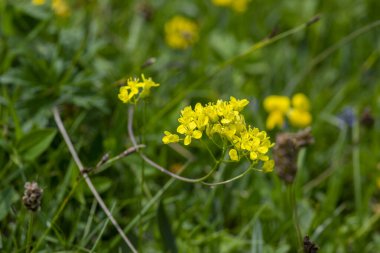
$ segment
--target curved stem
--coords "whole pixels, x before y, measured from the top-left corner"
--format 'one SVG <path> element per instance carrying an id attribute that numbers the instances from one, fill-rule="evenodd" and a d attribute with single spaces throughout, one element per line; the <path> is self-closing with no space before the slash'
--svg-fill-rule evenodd
<path id="1" fill-rule="evenodd" d="M 216 162 L 217 160 L 215 156 L 212 152 L 210 148 L 207 144 L 208 143 L 206 143 L 200 139 L 200 143 L 201 142 L 203 146 L 205 146 L 213 160 Z"/>
<path id="2" fill-rule="evenodd" d="M 139 154 L 143 160 L 147 162 L 148 164 L 162 172 L 172 177 L 185 182 L 194 183 L 200 182 L 206 179 L 213 174 L 216 169 L 216 166 L 207 174 L 203 177 L 194 179 L 180 176 L 175 173 L 172 172 L 159 165 L 153 161 L 140 151 Z M 134 107 L 130 106 L 128 110 L 128 134 L 133 145 L 137 151 L 139 150 L 139 146 L 134 135 L 133 127 Z"/>
<path id="3" fill-rule="evenodd" d="M 202 184 L 210 186 L 214 186 L 226 184 L 232 182 L 241 178 L 247 174 L 254 168 L 250 167 L 242 173 L 237 176 L 234 177 L 230 179 L 224 181 L 213 183 L 201 182 Z"/>
<path id="4" fill-rule="evenodd" d="M 170 171 L 159 165 L 140 152 L 140 155 L 148 164 L 162 172 L 172 177 L 182 181 L 191 183 L 195 183 L 203 181 L 213 174 L 215 171 L 217 167 L 216 165 L 209 173 L 202 177 L 194 179 L 181 176 L 178 175 Z"/>

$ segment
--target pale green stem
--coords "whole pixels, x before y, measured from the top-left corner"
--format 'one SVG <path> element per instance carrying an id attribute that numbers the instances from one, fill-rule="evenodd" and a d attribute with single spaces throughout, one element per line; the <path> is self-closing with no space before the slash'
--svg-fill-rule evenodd
<path id="1" fill-rule="evenodd" d="M 360 152 L 359 143 L 360 129 L 358 120 L 355 119 L 353 124 L 352 133 L 352 137 L 353 147 L 352 151 L 353 173 L 354 188 L 355 204 L 356 212 L 360 212 L 361 208 L 361 204 L 362 200 L 361 201 L 362 192 L 361 181 L 360 160 Z M 359 219 L 361 219 L 361 215 L 358 215 Z"/>
<path id="2" fill-rule="evenodd" d="M 300 228 L 298 216 L 296 201 L 295 187 L 294 183 L 292 184 L 287 186 L 289 195 L 290 206 L 292 210 L 292 218 L 293 222 L 296 232 L 297 241 L 298 245 L 298 252 L 302 252 L 302 234 Z"/>
<path id="3" fill-rule="evenodd" d="M 254 170 L 253 167 L 250 167 L 242 173 L 230 179 L 224 181 L 218 182 L 213 183 L 201 182 L 202 184 L 210 186 L 214 186 L 226 184 L 232 182 L 241 178 L 247 174 L 252 170 Z"/>
<path id="4" fill-rule="evenodd" d="M 29 218 L 27 234 L 26 243 L 26 253 L 29 253 L 31 248 L 32 248 L 32 236 L 33 230 L 34 216 L 34 212 L 30 211 L 29 212 Z"/>

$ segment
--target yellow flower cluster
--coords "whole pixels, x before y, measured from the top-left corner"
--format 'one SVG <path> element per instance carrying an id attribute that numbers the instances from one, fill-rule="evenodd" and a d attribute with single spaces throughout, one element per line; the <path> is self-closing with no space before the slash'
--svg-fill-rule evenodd
<path id="1" fill-rule="evenodd" d="M 210 103 L 203 106 L 198 102 L 193 109 L 190 105 L 186 107 L 181 111 L 181 115 L 178 120 L 179 124 L 177 128 L 177 132 L 185 137 L 180 139 L 179 135 L 170 133 L 169 131 L 164 131 L 165 135 L 162 139 L 163 143 L 167 144 L 169 143 L 183 141 L 184 145 L 189 145 L 193 139 L 200 139 L 205 135 L 209 137 L 215 144 L 222 139 L 223 147 L 229 148 L 229 156 L 232 161 L 238 161 L 243 157 L 247 157 L 253 162 L 264 161 L 263 170 L 268 171 L 272 171 L 274 163 L 269 158 L 267 154 L 269 150 L 273 145 L 270 141 L 266 132 L 250 126 L 245 123 L 244 116 L 240 113 L 245 106 L 249 103 L 246 99 L 241 100 L 231 97 L 229 101 L 218 100 L 216 103 Z"/>
<path id="2" fill-rule="evenodd" d="M 197 42 L 198 38 L 198 26 L 192 21 L 184 17 L 180 16 L 175 16 L 165 24 L 166 41 L 169 46 L 176 49 L 185 49 Z"/>
<path id="3" fill-rule="evenodd" d="M 217 6 L 229 7 L 230 8 L 237 12 L 244 12 L 246 11 L 249 0 L 212 0 L 212 3 Z"/>
<path id="4" fill-rule="evenodd" d="M 70 9 L 68 5 L 65 0 L 52 0 L 51 5 L 52 10 L 54 11 L 56 15 L 63 17 L 69 16 L 70 14 Z M 46 0 L 32 0 L 32 4 L 35 5 L 44 5 L 46 2 Z"/>
<path id="5" fill-rule="evenodd" d="M 126 85 L 120 87 L 118 97 L 123 103 L 131 103 L 135 104 L 140 98 L 144 98 L 148 96 L 150 93 L 150 89 L 153 87 L 158 87 L 159 85 L 160 84 L 156 83 L 150 78 L 146 79 L 143 74 L 141 83 L 138 78 L 130 78 L 125 80 L 123 79 L 118 82 L 125 83 L 126 81 Z"/>
<path id="6" fill-rule="evenodd" d="M 266 123 L 266 127 L 270 130 L 276 127 L 283 127 L 285 122 L 285 115 L 288 117 L 290 124 L 296 127 L 302 128 L 310 125 L 312 121 L 312 117 L 309 111 L 310 105 L 308 98 L 302 93 L 297 93 L 292 97 L 291 102 L 288 97 L 284 96 L 275 96 L 277 95 L 268 96 L 264 101 L 264 108 L 269 114 Z"/>

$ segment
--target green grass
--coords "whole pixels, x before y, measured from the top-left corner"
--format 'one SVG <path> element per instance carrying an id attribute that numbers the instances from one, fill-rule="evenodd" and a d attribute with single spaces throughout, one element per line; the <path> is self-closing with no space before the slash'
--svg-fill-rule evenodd
<path id="1" fill-rule="evenodd" d="M 114 157 L 133 145 L 128 135 L 128 106 L 117 100 L 118 86 L 116 81 L 126 77 L 136 77 L 143 73 L 162 85 L 153 89 L 150 99 L 136 106 L 133 124 L 137 141 L 146 145 L 141 151 L 166 169 L 176 164 L 185 166 L 181 175 L 192 178 L 202 177 L 212 168 L 213 162 L 205 148 L 197 144 L 184 148 L 162 144 L 163 130 L 175 130 L 180 110 L 185 106 L 235 97 L 248 99 L 251 103 L 243 112 L 248 123 L 264 130 L 267 115 L 262 106 L 266 96 L 274 94 L 290 96 L 300 91 L 310 98 L 315 144 L 301 151 L 298 162 L 299 170 L 293 187 L 302 237 L 308 235 L 320 248 L 320 252 L 342 253 L 349 252 L 380 252 L 380 196 L 376 181 L 380 176 L 380 24 L 378 12 L 380 4 L 378 0 L 289 1 L 251 1 L 246 12 L 238 13 L 226 8 L 214 6 L 211 1 L 118 1 L 114 0 L 70 1 L 71 15 L 65 18 L 56 16 L 48 6 L 34 6 L 27 0 L 2 0 L 0 7 L 0 252 L 26 252 L 30 215 L 21 202 L 25 181 L 36 181 L 44 189 L 41 210 L 35 214 L 30 232 L 33 246 L 40 240 L 39 248 L 34 252 L 130 252 L 128 248 L 86 185 L 55 123 L 52 108 L 58 107 L 65 127 L 85 168 L 94 168 L 105 152 Z M 242 252 L 265 253 L 297 252 L 297 235 L 293 222 L 288 189 L 275 172 L 266 174 L 253 171 L 236 181 L 216 187 L 176 180 L 150 166 L 135 153 L 106 165 L 98 172 L 90 173 L 90 178 L 116 220 L 139 252 Z M 193 19 L 200 27 L 198 43 L 186 50 L 175 50 L 165 44 L 164 24 L 177 13 Z M 211 177 L 210 181 L 224 180 L 240 174 L 248 165 L 243 162 L 222 167 Z M 376 122 L 371 129 L 360 124 L 360 117 L 367 106 L 371 110 Z M 353 124 L 348 124 L 339 118 L 346 107 L 354 113 Z M 298 130 L 288 127 L 268 132 L 273 140 L 278 132 Z M 151 57 L 157 59 L 153 65 L 143 68 L 143 64 Z M 143 7 L 151 13 L 148 18 L 141 13 Z M 309 24 L 317 16 L 319 21 Z"/>

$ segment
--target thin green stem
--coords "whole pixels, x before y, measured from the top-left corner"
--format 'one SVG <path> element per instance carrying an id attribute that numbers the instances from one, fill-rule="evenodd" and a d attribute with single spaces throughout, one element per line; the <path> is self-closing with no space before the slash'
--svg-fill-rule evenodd
<path id="1" fill-rule="evenodd" d="M 29 212 L 29 218 L 27 234 L 26 241 L 26 253 L 29 253 L 31 248 L 32 248 L 32 238 L 34 218 L 34 212 L 30 211 Z"/>
<path id="2" fill-rule="evenodd" d="M 135 216 L 129 224 L 123 229 L 124 233 L 128 233 L 139 221 L 142 217 L 144 215 L 148 212 L 153 205 L 159 201 L 161 197 L 169 188 L 173 183 L 177 181 L 175 178 L 171 178 L 146 204 L 142 209 L 137 216 Z M 120 240 L 120 237 L 116 237 L 110 244 L 110 248 L 113 249 Z M 188 167 L 189 163 L 190 162 L 186 162 L 182 168 L 179 173 L 181 173 Z"/>
<path id="3" fill-rule="evenodd" d="M 300 228 L 298 216 L 296 201 L 295 187 L 294 183 L 292 184 L 287 186 L 289 195 L 290 206 L 292 210 L 292 218 L 294 226 L 296 231 L 296 235 L 298 244 L 298 252 L 302 252 L 302 234 Z"/>
<path id="4" fill-rule="evenodd" d="M 355 120 L 353 125 L 352 132 L 352 138 L 353 146 L 352 153 L 353 171 L 354 191 L 356 212 L 359 212 L 361 209 L 361 205 L 362 199 L 361 201 L 362 192 L 361 181 L 360 160 L 360 153 L 359 142 L 360 128 L 358 120 Z M 360 220 L 361 219 L 361 215 L 359 215 Z"/>
<path id="5" fill-rule="evenodd" d="M 224 181 L 218 182 L 213 183 L 201 182 L 202 184 L 210 186 L 214 186 L 226 184 L 232 182 L 241 178 L 247 174 L 252 170 L 253 170 L 253 167 L 250 167 L 247 169 L 242 173 L 230 179 Z"/>
<path id="6" fill-rule="evenodd" d="M 210 155 L 214 161 L 215 163 L 217 160 L 215 156 L 208 145 L 207 146 L 207 142 L 206 144 L 201 138 L 200 141 L 202 144 L 208 151 Z"/>

